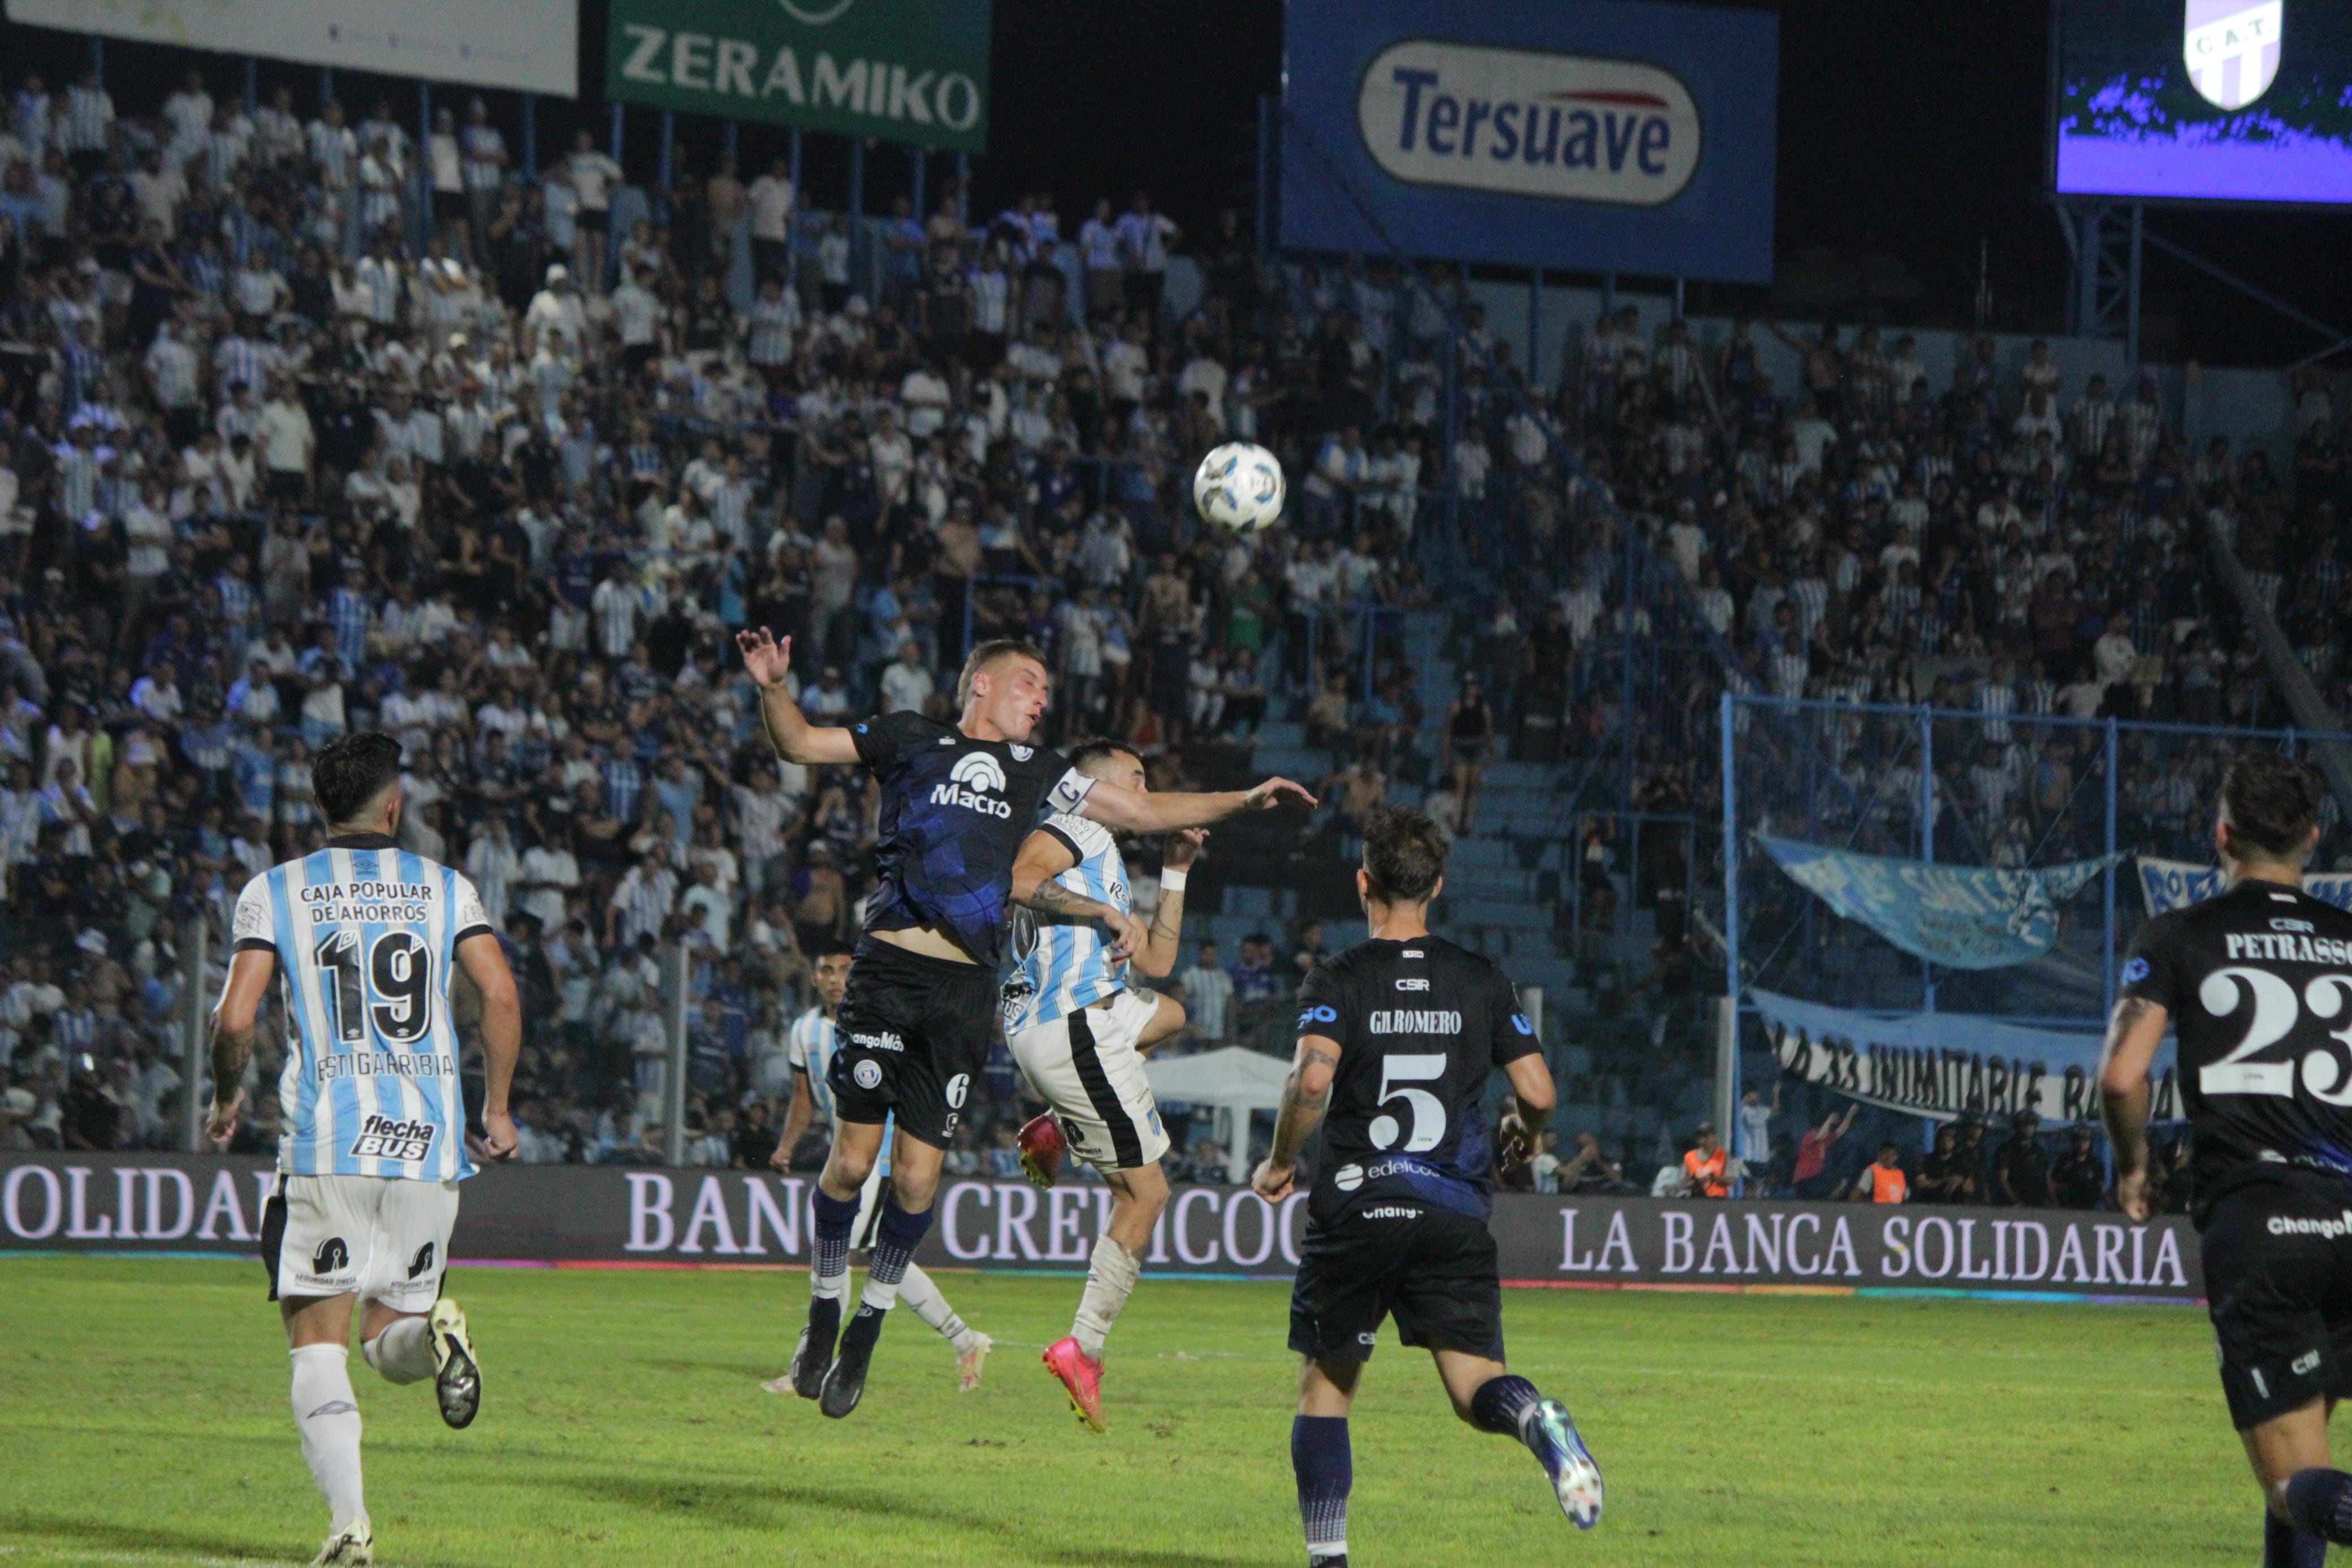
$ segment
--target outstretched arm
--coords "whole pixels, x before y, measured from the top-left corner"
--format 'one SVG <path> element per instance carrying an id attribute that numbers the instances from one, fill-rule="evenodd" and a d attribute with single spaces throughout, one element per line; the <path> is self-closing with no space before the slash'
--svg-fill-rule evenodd
<path id="1" fill-rule="evenodd" d="M 1290 1194 L 1298 1153 L 1324 1116 L 1342 1049 L 1339 1041 L 1328 1037 L 1310 1034 L 1298 1039 L 1295 1069 L 1286 1081 L 1277 1113 L 1272 1148 L 1253 1176 L 1252 1188 L 1268 1201 L 1280 1201 Z"/>
<path id="2" fill-rule="evenodd" d="M 2117 1205 L 2134 1222 L 2145 1219 L 2149 1210 L 2146 1196 L 2148 1157 L 2147 1130 L 2151 1097 L 2147 1075 L 2168 1024 L 2167 1009 L 2142 998 L 2127 997 L 2118 1001 L 2110 1019 L 2101 1075 L 2102 1116 L 2112 1145 Z"/>
<path id="3" fill-rule="evenodd" d="M 1011 893 L 1014 903 L 1058 923 L 1101 922 L 1116 937 L 1108 954 L 1113 963 L 1127 961 L 1147 941 L 1144 927 L 1132 915 L 1111 904 L 1080 895 L 1055 880 L 1076 863 L 1076 857 L 1067 841 L 1056 831 L 1040 828 L 1028 836 L 1015 862 Z"/>
<path id="4" fill-rule="evenodd" d="M 854 766 L 860 761 L 853 737 L 847 728 L 812 727 L 791 696 L 785 681 L 790 666 L 791 637 L 777 642 L 767 627 L 740 631 L 735 638 L 749 674 L 761 690 L 761 716 L 774 751 L 781 758 L 804 766 Z"/>
<path id="5" fill-rule="evenodd" d="M 1078 810 L 1081 815 L 1118 831 L 1140 834 L 1162 834 L 1216 823 L 1247 811 L 1270 810 L 1289 800 L 1312 809 L 1318 802 L 1315 796 L 1298 784 L 1279 777 L 1266 779 L 1250 790 L 1196 793 L 1167 793 L 1131 789 L 1108 781 L 1097 781 Z"/>

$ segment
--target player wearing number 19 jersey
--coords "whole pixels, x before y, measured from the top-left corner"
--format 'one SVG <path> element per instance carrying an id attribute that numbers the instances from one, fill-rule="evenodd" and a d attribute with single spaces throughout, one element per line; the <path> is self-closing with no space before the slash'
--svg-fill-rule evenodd
<path id="1" fill-rule="evenodd" d="M 433 1379 L 444 1421 L 463 1428 L 478 1411 L 481 1382 L 463 1312 L 440 1292 L 460 1180 L 473 1174 L 458 1076 L 459 1042 L 447 1003 L 451 975 L 461 967 L 481 993 L 486 1078 L 485 1146 L 493 1158 L 511 1153 L 516 1139 L 505 1107 L 520 1032 L 514 982 L 474 887 L 455 870 L 398 848 L 400 745 L 387 735 L 362 733 L 324 748 L 313 767 L 313 791 L 332 829 L 326 847 L 253 878 L 237 902 L 230 973 L 214 1021 L 212 1135 L 223 1143 L 235 1130 L 261 1002 L 273 977 L 280 977 L 287 1021 L 278 1184 L 263 1219 L 263 1257 L 291 1346 L 293 1406 L 306 1459 L 331 1508 L 331 1533 L 316 1563 L 350 1565 L 372 1561 L 373 1536 L 361 1484 L 360 1421 L 345 1362 L 353 1305 L 363 1302 L 362 1349 L 368 1363 L 395 1385 Z"/>
<path id="2" fill-rule="evenodd" d="M 1403 1343 L 1430 1350 L 1457 1416 L 1482 1430 L 1517 1437 L 1541 1461 L 1565 1512 L 1583 1529 L 1599 1521 L 1601 1479 L 1563 1406 L 1505 1367 L 1496 1246 L 1486 1224 L 1495 1164 L 1522 1164 L 1554 1101 L 1553 1084 L 1533 1030 L 1507 978 L 1490 962 L 1429 934 L 1425 913 L 1441 887 L 1446 843 L 1433 822 L 1418 813 L 1380 812 L 1368 825 L 1359 883 L 1370 939 L 1312 970 L 1300 988 L 1297 1066 L 1285 1092 L 1271 1154 L 1255 1176 L 1255 1190 L 1272 1203 L 1288 1196 L 1299 1149 L 1319 1118 L 1325 1130 L 1291 1308 L 1290 1347 L 1306 1357 L 1291 1448 L 1310 1563 L 1344 1565 L 1347 1500 L 1353 1480 L 1348 1409 L 1383 1319 L 1394 1316 Z M 1504 1123 L 1499 1150 L 1484 1105 L 1488 1079 L 1500 1068 L 1517 1097 L 1518 1117 Z"/>
<path id="3" fill-rule="evenodd" d="M 2130 949 L 2101 1083 L 2123 1209 L 2135 1221 L 2147 1217 L 2148 1068 L 2169 1024 L 2178 1036 L 2179 1078 L 2194 1139 L 2193 1184 L 2206 1288 L 2226 1402 L 2265 1497 L 2265 1568 L 2316 1568 L 2329 1542 L 2352 1543 L 2352 1475 L 2331 1468 L 2326 1416 L 2336 1399 L 2352 1391 L 2352 915 L 2302 892 L 2301 869 L 2315 846 L 2322 788 L 2309 768 L 2275 753 L 2246 753 L 2225 778 L 2214 841 L 2232 885 L 2218 897 L 2148 920 Z"/>

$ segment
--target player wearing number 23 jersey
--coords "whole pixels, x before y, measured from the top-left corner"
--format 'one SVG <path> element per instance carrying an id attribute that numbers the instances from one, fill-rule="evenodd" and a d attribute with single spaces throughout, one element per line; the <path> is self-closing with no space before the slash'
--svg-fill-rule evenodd
<path id="1" fill-rule="evenodd" d="M 2278 753 L 2252 748 L 2233 760 L 2223 780 L 2213 840 L 2230 885 L 2226 894 L 2148 921 L 2126 960 L 2101 1071 L 2102 1112 L 2114 1145 L 2116 1204 L 2132 1222 L 2147 1218 L 2149 1073 L 2168 1026 L 2177 1033 L 2179 1082 L 2194 1139 L 2194 1212 L 2223 1394 L 2263 1497 L 2264 1568 L 2304 1568 L 2322 1562 L 2329 1543 L 2352 1544 L 2352 1474 L 2334 1467 L 2327 1427 L 2333 1404 L 2352 1389 L 2352 915 L 2303 892 L 2303 869 L 2317 847 L 2324 788 L 2312 769 Z"/>

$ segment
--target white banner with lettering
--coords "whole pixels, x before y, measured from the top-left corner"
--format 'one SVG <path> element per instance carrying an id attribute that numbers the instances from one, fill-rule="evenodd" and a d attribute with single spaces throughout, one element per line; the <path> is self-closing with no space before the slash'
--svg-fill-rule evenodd
<path id="1" fill-rule="evenodd" d="M 513 89 L 570 99 L 578 96 L 578 5 L 570 0 L 7 0 L 8 16 L 16 22 L 124 38 L 475 86 Z"/>
<path id="2" fill-rule="evenodd" d="M 2141 855 L 2136 858 L 2138 877 L 2149 915 L 2162 914 L 2218 895 L 2225 887 L 2223 873 L 2216 867 Z M 2315 898 L 2352 912 L 2352 873 L 2310 873 L 2304 878 L 2304 890 Z"/>

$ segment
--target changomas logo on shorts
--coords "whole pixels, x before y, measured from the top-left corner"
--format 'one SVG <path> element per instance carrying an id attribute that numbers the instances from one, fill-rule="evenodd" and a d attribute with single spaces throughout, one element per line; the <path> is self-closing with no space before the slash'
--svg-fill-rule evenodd
<path id="1" fill-rule="evenodd" d="M 881 1031 L 875 1033 L 852 1033 L 849 1038 L 853 1044 L 872 1051 L 897 1052 L 903 1052 L 904 1047 L 902 1037 L 892 1031 Z"/>
<path id="2" fill-rule="evenodd" d="M 2327 1218 L 2298 1218 L 2273 1216 L 2267 1222 L 2268 1233 L 2274 1236 L 2297 1235 L 2315 1235 L 2333 1239 L 2352 1236 L 2352 1209 L 2347 1209 L 2338 1216 Z"/>
<path id="3" fill-rule="evenodd" d="M 438 1128 L 425 1121 L 399 1121 L 378 1114 L 368 1115 L 349 1153 L 355 1157 L 376 1157 L 408 1162 L 425 1159 Z"/>

